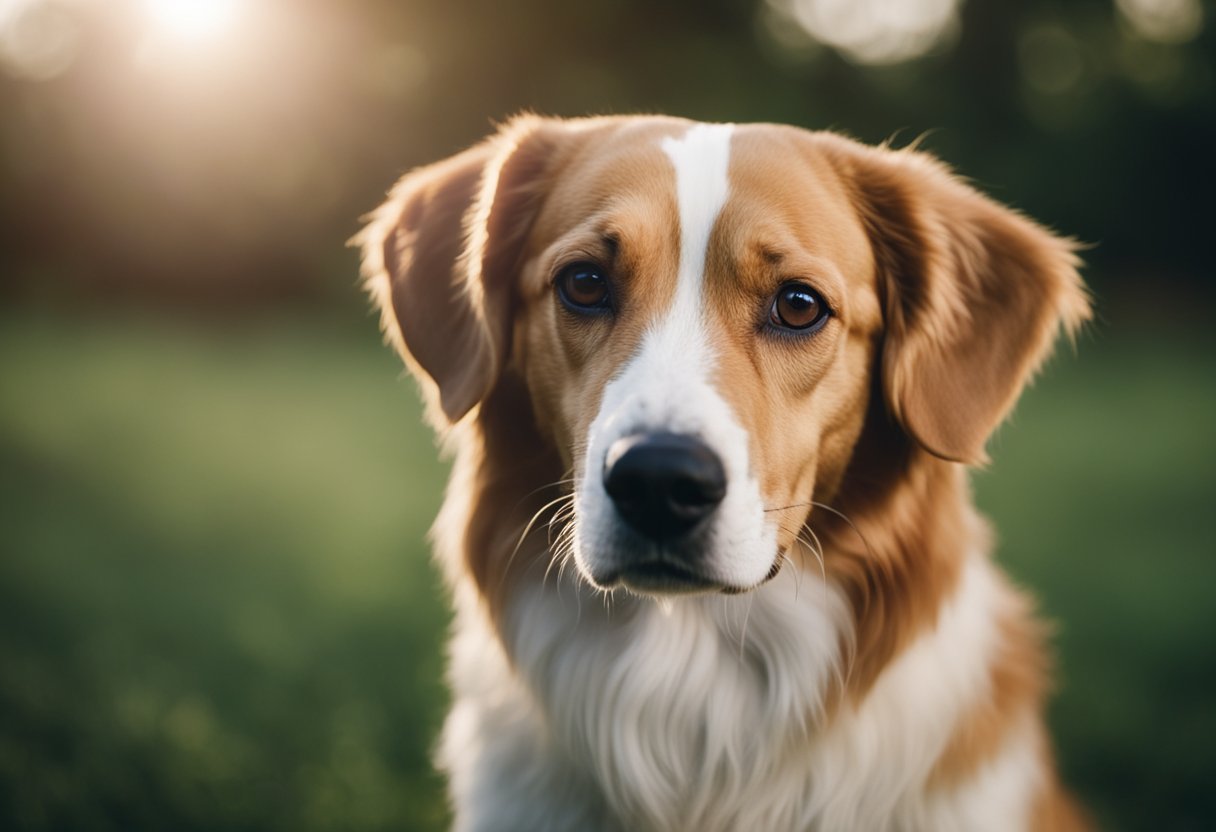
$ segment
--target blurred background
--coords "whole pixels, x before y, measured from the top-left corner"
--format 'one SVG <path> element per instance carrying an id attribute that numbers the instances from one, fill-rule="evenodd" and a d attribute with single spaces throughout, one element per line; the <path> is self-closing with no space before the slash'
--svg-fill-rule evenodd
<path id="1" fill-rule="evenodd" d="M 1109 829 L 1211 829 L 1216 822 L 1216 348 L 1212 312 L 1216 125 L 1216 8 L 1198 0 L 519 0 L 0 0 L 0 829 L 437 830 L 447 823 L 441 784 L 427 760 L 445 706 L 441 642 L 449 613 L 424 540 L 445 476 L 414 396 L 358 288 L 356 255 L 343 244 L 400 173 L 464 148 L 521 108 L 562 115 L 654 110 L 709 120 L 770 120 L 844 131 L 869 142 L 918 138 L 990 194 L 1083 241 L 1099 317 L 1073 351 L 1064 348 L 991 447 L 995 464 L 975 478 L 979 501 L 1000 529 L 1002 561 L 1056 622 L 1061 671 L 1051 718 L 1065 773 Z"/>

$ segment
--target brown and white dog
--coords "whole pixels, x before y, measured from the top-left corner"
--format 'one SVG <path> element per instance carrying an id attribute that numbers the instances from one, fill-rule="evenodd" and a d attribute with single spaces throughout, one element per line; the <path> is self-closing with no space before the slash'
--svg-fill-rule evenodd
<path id="1" fill-rule="evenodd" d="M 367 285 L 382 309 L 384 328 L 429 393 L 432 419 L 457 456 L 434 541 L 457 605 L 449 671 L 455 697 L 440 746 L 460 830 L 999 830 L 1076 828 L 1083 820 L 1058 783 L 1042 718 L 1046 671 L 1042 635 L 1026 600 L 990 561 L 990 534 L 971 503 L 967 472 L 1062 328 L 1071 332 L 1089 316 L 1073 244 L 980 195 L 923 152 L 869 148 L 836 135 L 774 125 L 701 124 L 666 117 L 517 118 L 480 145 L 403 178 L 360 236 Z"/>

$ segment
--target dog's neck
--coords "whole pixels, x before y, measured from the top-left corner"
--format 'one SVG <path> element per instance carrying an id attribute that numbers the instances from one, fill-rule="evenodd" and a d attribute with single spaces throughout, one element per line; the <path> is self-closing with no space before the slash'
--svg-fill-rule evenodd
<path id="1" fill-rule="evenodd" d="M 911 641 L 935 624 L 942 605 L 951 597 L 966 559 L 978 549 L 987 554 L 990 536 L 985 522 L 974 509 L 964 466 L 938 459 L 891 432 L 881 440 L 870 436 L 859 445 L 868 451 L 854 460 L 830 509 L 813 512 L 811 522 L 823 544 L 826 579 L 847 597 L 853 617 L 854 659 L 848 694 L 855 699 L 864 695 L 885 666 Z"/>

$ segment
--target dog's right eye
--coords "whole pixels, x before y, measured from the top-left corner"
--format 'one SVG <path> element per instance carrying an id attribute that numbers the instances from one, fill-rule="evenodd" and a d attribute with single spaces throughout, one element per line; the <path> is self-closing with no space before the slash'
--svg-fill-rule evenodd
<path id="1" fill-rule="evenodd" d="M 779 330 L 810 333 L 820 329 L 832 313 L 826 302 L 818 292 L 803 283 L 793 282 L 782 287 L 772 301 L 769 314 L 769 324 Z"/>
<path id="2" fill-rule="evenodd" d="M 610 297 L 608 281 L 601 268 L 595 264 L 586 262 L 579 262 L 563 268 L 558 274 L 555 285 L 558 297 L 567 308 L 579 314 L 599 314 L 610 310 Z"/>

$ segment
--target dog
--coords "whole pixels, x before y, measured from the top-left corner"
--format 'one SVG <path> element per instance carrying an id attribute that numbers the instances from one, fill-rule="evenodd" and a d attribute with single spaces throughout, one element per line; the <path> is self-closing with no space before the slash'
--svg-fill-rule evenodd
<path id="1" fill-rule="evenodd" d="M 968 467 L 986 463 L 985 444 L 1062 332 L 1075 333 L 1091 314 L 1075 244 L 982 195 L 924 151 L 865 146 L 837 134 L 769 124 L 707 124 L 653 115 L 561 120 L 523 114 L 471 149 L 403 177 L 359 234 L 366 286 L 381 311 L 383 329 L 423 386 L 430 419 L 454 454 L 452 477 L 432 537 L 456 606 L 449 675 L 455 696 L 439 743 L 458 830 L 1047 830 L 1084 828 L 1086 816 L 1059 782 L 1042 713 L 1049 672 L 1043 633 L 1029 602 L 990 560 L 991 534 L 970 500 Z"/>

